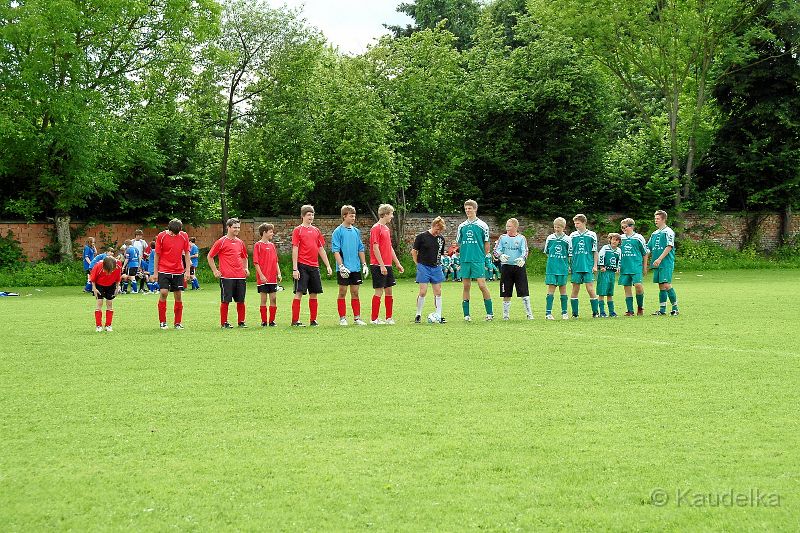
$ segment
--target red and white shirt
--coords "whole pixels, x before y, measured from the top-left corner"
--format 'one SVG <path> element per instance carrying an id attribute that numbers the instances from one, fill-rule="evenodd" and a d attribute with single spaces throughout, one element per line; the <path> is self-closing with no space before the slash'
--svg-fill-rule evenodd
<path id="1" fill-rule="evenodd" d="M 231 238 L 224 236 L 216 241 L 212 246 L 209 252 L 209 257 L 219 257 L 219 269 L 222 277 L 228 279 L 246 279 L 246 274 L 243 259 L 247 259 L 248 255 L 246 247 L 242 240 L 237 237 Z"/>
<path id="2" fill-rule="evenodd" d="M 183 263 L 182 258 L 185 252 L 189 252 L 190 246 L 188 234 L 182 231 L 175 235 L 165 230 L 158 234 L 156 241 L 155 251 L 158 259 L 158 272 L 160 273 L 176 275 L 184 273 L 186 269 Z"/>
<path id="3" fill-rule="evenodd" d="M 270 284 L 277 284 L 278 262 L 278 258 L 275 243 L 259 241 L 255 243 L 253 253 L 253 263 L 259 266 L 261 271 L 266 277 L 265 279 L 258 275 L 258 270 L 256 270 L 257 285 Z"/>
<path id="4" fill-rule="evenodd" d="M 319 249 L 325 245 L 325 240 L 320 230 L 314 226 L 308 226 L 300 225 L 293 230 L 292 235 L 292 245 L 298 247 L 298 263 L 313 267 L 318 267 Z"/>
<path id="5" fill-rule="evenodd" d="M 377 242 L 384 266 L 392 266 L 392 251 L 391 232 L 387 225 L 376 223 L 370 230 L 369 248 L 370 252 L 370 265 L 381 265 L 374 252 L 374 246 Z"/>
<path id="6" fill-rule="evenodd" d="M 110 274 L 103 269 L 103 261 L 99 261 L 92 269 L 90 275 L 90 279 L 94 284 L 99 286 L 108 287 L 120 282 L 122 270 L 120 265 L 118 262 Z"/>

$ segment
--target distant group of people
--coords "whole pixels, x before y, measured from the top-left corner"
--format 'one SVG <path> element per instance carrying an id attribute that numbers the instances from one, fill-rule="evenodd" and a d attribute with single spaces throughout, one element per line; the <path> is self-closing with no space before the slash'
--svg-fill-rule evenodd
<path id="1" fill-rule="evenodd" d="M 586 227 L 587 219 L 582 213 L 573 217 L 575 231 L 567 235 L 565 218 L 556 218 L 543 250 L 547 257 L 546 272 L 545 319 L 554 320 L 553 307 L 556 288 L 560 294 L 562 319 L 569 319 L 568 304 L 573 318 L 579 317 L 578 295 L 583 284 L 590 298 L 592 318 L 616 317 L 613 297 L 617 272 L 626 297 L 626 316 L 644 315 L 644 277 L 651 268 L 654 282 L 659 284 L 659 308 L 653 315 L 666 315 L 667 300 L 672 303 L 671 315 L 678 315 L 677 295 L 671 285 L 674 268 L 675 233 L 666 225 L 667 213 L 660 210 L 653 215 L 657 228 L 647 241 L 635 231 L 635 223 L 630 217 L 621 221 L 621 233 L 608 233 L 608 243 L 599 249 L 597 235 Z M 291 232 L 293 293 L 290 324 L 294 327 L 306 327 L 300 319 L 302 297 L 308 295 L 309 326 L 318 326 L 319 295 L 323 293 L 320 260 L 330 277 L 336 271 L 339 325 L 348 326 L 347 297 L 349 292 L 353 325 L 395 325 L 393 288 L 396 284 L 394 271 L 405 272 L 393 246 L 389 228 L 395 209 L 387 203 L 378 207 L 378 220 L 369 231 L 369 264 L 360 231 L 356 226 L 356 209 L 348 204 L 341 208 L 342 223 L 332 232 L 330 249 L 336 263 L 331 265 L 322 232 L 314 225 L 315 208 L 307 204 L 300 208 L 301 223 Z M 482 296 L 486 321 L 494 320 L 493 302 L 486 282 L 495 267 L 499 272 L 503 320 L 509 320 L 512 296 L 521 298 L 526 319 L 533 319 L 526 267 L 529 250 L 526 236 L 519 233 L 519 220 L 510 218 L 492 250 L 488 225 L 477 216 L 478 204 L 472 199 L 464 203 L 466 220 L 457 227 L 455 246 L 446 251 L 444 218 L 436 216 L 429 229 L 416 236 L 411 251 L 419 284 L 414 321 L 421 324 L 429 285 L 434 295 L 434 311 L 427 316 L 427 322 L 444 323 L 441 284 L 451 275 L 463 283 L 461 309 L 465 321 L 472 321 L 471 288 L 474 279 Z M 183 294 L 188 279 L 194 288 L 200 288 L 196 276 L 199 248 L 186 233 L 180 220 L 174 219 L 148 246 L 139 230 L 125 245 L 122 254 L 115 257 L 113 249 L 101 255 L 84 248 L 84 259 L 89 289 L 97 296 L 96 329 L 101 332 L 102 302 L 106 303 L 105 330 L 111 331 L 114 297 L 129 288 L 159 293 L 158 316 L 160 329 L 167 329 L 167 299 L 170 292 L 174 294 L 174 328 L 182 330 Z M 236 325 L 246 329 L 246 291 L 250 275 L 248 246 L 239 238 L 242 223 L 233 217 L 226 222 L 226 234 L 213 244 L 205 257 L 220 286 L 220 327 L 226 329 L 235 327 L 229 322 L 229 304 L 236 302 Z M 276 326 L 278 284 L 282 279 L 272 224 L 264 223 L 258 227 L 259 240 L 253 245 L 252 252 L 262 328 Z M 359 288 L 370 275 L 374 291 L 368 320 L 362 319 Z M 567 297 L 567 279 L 572 283 L 571 295 Z M 384 319 L 380 318 L 381 303 L 384 309 Z M 86 248 L 94 248 L 92 238 Z"/>

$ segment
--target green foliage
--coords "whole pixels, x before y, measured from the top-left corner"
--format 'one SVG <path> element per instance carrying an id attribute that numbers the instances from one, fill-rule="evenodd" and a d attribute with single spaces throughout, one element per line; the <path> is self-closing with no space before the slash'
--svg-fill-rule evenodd
<path id="1" fill-rule="evenodd" d="M 27 263 L 23 267 L 7 268 L 0 269 L 0 287 L 47 287 L 74 286 L 76 291 L 86 283 L 86 276 L 80 261 L 66 261 L 53 264 L 45 261 L 34 263 Z"/>
<path id="2" fill-rule="evenodd" d="M 14 236 L 10 229 L 4 237 L 0 234 L 0 269 L 15 269 L 21 267 L 26 258 L 20 242 Z"/>
<path id="3" fill-rule="evenodd" d="M 743 269 L 761 269 L 794 268 L 800 267 L 800 257 L 796 243 L 792 246 L 777 250 L 771 254 L 766 255 L 756 249 L 753 243 L 742 250 L 728 248 L 709 240 L 693 241 L 685 238 L 676 247 L 676 269 L 691 271 Z"/>
<path id="4" fill-rule="evenodd" d="M 419 31 L 431 29 L 441 28 L 453 34 L 456 38 L 456 45 L 459 50 L 464 50 L 471 45 L 480 14 L 481 4 L 475 0 L 416 0 L 410 3 L 403 2 L 398 5 L 397 12 L 404 13 L 413 19 L 416 25 L 403 27 L 397 26 L 386 26 L 394 33 L 396 38 L 408 37 Z"/>

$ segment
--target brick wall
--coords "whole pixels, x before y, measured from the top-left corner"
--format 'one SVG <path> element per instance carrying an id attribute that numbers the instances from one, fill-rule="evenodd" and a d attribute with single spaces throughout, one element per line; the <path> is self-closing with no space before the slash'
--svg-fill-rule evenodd
<path id="1" fill-rule="evenodd" d="M 747 220 L 739 214 L 719 214 L 711 220 L 692 213 L 685 215 L 687 236 L 694 239 L 708 239 L 728 247 L 740 247 L 746 234 Z M 20 241 L 29 260 L 38 260 L 44 257 L 43 249 L 50 241 L 51 223 L 0 222 L 0 235 L 5 236 L 10 229 L 15 238 Z M 80 254 L 86 237 L 94 236 L 99 246 L 106 243 L 120 243 L 133 238 L 135 229 L 142 229 L 146 240 L 151 241 L 163 227 L 148 227 L 126 222 L 114 222 L 94 225 L 88 228 L 85 235 L 75 246 L 76 254 Z M 260 219 L 243 219 L 240 237 L 248 244 L 258 240 L 257 227 L 263 222 L 269 222 L 275 225 L 276 232 L 275 241 L 282 252 L 289 252 L 291 248 L 291 231 L 299 222 L 299 218 L 290 215 Z M 758 248 L 772 250 L 777 246 L 780 228 L 780 216 L 776 214 L 766 214 L 758 218 Z M 522 231 L 531 230 L 530 246 L 541 247 L 552 228 L 551 221 L 530 220 L 519 216 Z M 197 238 L 198 245 L 202 248 L 208 248 L 222 234 L 219 222 L 200 226 L 189 226 L 185 228 L 189 235 Z M 435 214 L 411 214 L 406 217 L 404 240 L 409 246 L 417 234 L 428 229 Z M 317 215 L 315 223 L 329 240 L 333 230 L 342 222 L 339 216 Z M 457 226 L 465 219 L 462 214 L 443 216 L 447 224 L 446 239 L 450 242 L 454 239 Z M 480 216 L 489 225 L 493 240 L 504 232 L 504 221 L 499 221 L 489 214 Z M 365 241 L 373 221 L 370 217 L 363 217 L 357 221 Z M 791 224 L 791 234 L 797 236 L 800 232 L 800 215 L 794 215 Z M 607 215 L 607 221 L 618 221 L 623 215 Z"/>

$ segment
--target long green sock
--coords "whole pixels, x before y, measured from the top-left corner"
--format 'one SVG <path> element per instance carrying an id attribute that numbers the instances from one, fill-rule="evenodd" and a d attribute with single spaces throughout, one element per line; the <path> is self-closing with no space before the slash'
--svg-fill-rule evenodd
<path id="1" fill-rule="evenodd" d="M 640 309 L 644 307 L 644 293 L 640 294 L 636 294 L 636 298 L 637 306 Z"/>
<path id="2" fill-rule="evenodd" d="M 567 312 L 568 300 L 568 296 L 564 295 L 563 294 L 560 298 L 561 304 L 562 314 L 566 314 Z"/>
<path id="3" fill-rule="evenodd" d="M 578 316 L 579 300 L 578 298 L 571 298 L 570 301 L 573 316 Z"/>
<path id="4" fill-rule="evenodd" d="M 485 309 L 487 315 L 493 315 L 493 306 L 492 299 L 485 299 L 484 302 Z"/>
<path id="5" fill-rule="evenodd" d="M 552 313 L 553 304 L 554 300 L 554 295 L 552 294 L 547 294 L 546 299 L 546 315 L 551 315 Z"/>
<path id="6" fill-rule="evenodd" d="M 601 315 L 605 315 L 606 314 L 605 301 L 601 300 L 600 299 L 598 303 L 599 305 L 599 310 Z"/>
<path id="7" fill-rule="evenodd" d="M 597 315 L 599 310 L 598 300 L 599 299 L 595 298 L 590 300 L 593 315 Z"/>
<path id="8" fill-rule="evenodd" d="M 608 300 L 608 308 L 609 314 L 614 314 L 615 312 L 614 301 L 612 300 Z"/>
<path id="9" fill-rule="evenodd" d="M 469 300 L 463 300 L 462 303 L 462 308 L 464 316 L 470 316 L 470 304 Z"/>
<path id="10" fill-rule="evenodd" d="M 677 310 L 678 309 L 678 305 L 677 298 L 674 288 L 670 288 L 667 292 L 670 303 L 671 302 L 673 310 Z"/>
<path id="11" fill-rule="evenodd" d="M 666 308 L 667 297 L 667 290 L 660 290 L 659 293 L 659 308 L 661 312 L 665 312 Z"/>
<path id="12" fill-rule="evenodd" d="M 632 296 L 630 297 L 626 297 L 625 299 L 626 303 L 627 311 L 631 313 L 633 312 L 633 298 Z"/>

